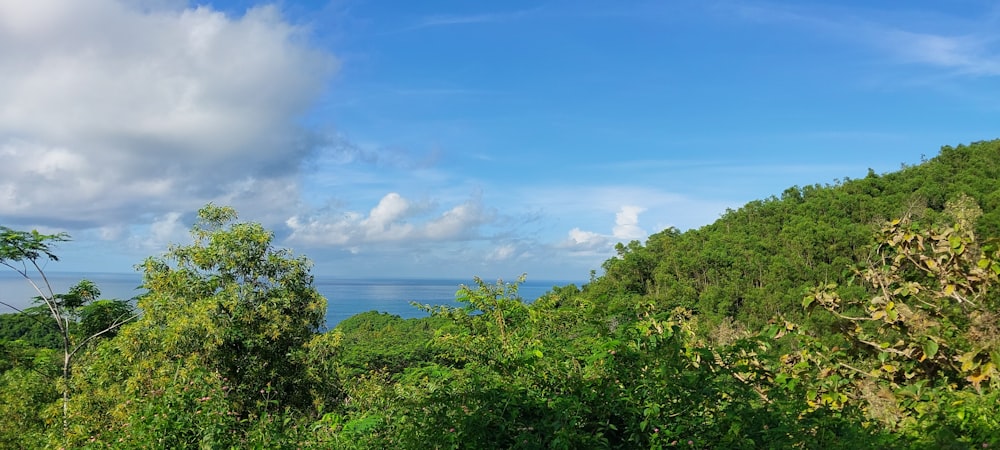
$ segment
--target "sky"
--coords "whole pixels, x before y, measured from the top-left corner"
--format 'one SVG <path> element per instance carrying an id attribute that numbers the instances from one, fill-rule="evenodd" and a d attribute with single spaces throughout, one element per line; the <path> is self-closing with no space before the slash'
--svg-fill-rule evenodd
<path id="1" fill-rule="evenodd" d="M 57 247 L 62 260 L 45 268 L 59 271 L 130 272 L 144 259 L 186 242 L 197 210 L 208 202 L 236 207 L 242 220 L 259 222 L 275 232 L 275 244 L 313 259 L 315 275 L 351 278 L 513 278 L 522 273 L 535 280 L 584 280 L 614 253 L 614 243 L 643 239 L 670 226 L 684 231 L 711 223 L 727 210 L 801 186 L 889 172 L 937 155 L 940 146 L 1000 138 L 1000 6 L 991 1 L 782 1 L 732 0 L 483 2 L 326 0 L 308 1 L 54 0 L 0 0 L 0 226 L 71 234 L 73 240 Z"/>

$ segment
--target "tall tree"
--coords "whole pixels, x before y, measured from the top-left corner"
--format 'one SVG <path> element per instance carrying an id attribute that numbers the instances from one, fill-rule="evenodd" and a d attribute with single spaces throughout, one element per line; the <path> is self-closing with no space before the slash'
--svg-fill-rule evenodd
<path id="1" fill-rule="evenodd" d="M 20 231 L 0 226 L 0 264 L 12 269 L 27 281 L 38 294 L 37 298 L 46 308 L 58 327 L 63 355 L 62 362 L 62 394 L 63 424 L 64 434 L 68 427 L 69 383 L 72 357 L 90 341 L 106 333 L 113 331 L 134 317 L 131 309 L 125 308 L 104 327 L 94 327 L 91 333 L 79 339 L 74 339 L 71 327 L 75 319 L 77 309 L 101 296 L 96 284 L 84 279 L 71 288 L 67 294 L 56 294 L 42 266 L 43 261 L 59 261 L 52 248 L 55 243 L 69 241 L 69 236 L 64 233 L 46 235 L 34 230 L 30 232 Z M 2 303 L 16 309 L 7 303 Z"/>
<path id="2" fill-rule="evenodd" d="M 310 400 L 302 354 L 305 345 L 322 326 L 325 315 L 325 300 L 312 285 L 311 264 L 306 258 L 293 256 L 289 250 L 276 248 L 272 245 L 273 233 L 257 223 L 238 223 L 235 209 L 210 204 L 200 210 L 197 223 L 192 227 L 193 244 L 173 247 L 162 257 L 151 257 L 141 265 L 144 275 L 143 287 L 149 292 L 137 302 L 144 315 L 119 335 L 125 340 L 124 356 L 147 369 L 135 373 L 141 378 L 175 367 L 192 365 L 209 370 L 228 381 L 234 410 L 243 415 L 280 403 L 285 406 L 306 406 Z"/>

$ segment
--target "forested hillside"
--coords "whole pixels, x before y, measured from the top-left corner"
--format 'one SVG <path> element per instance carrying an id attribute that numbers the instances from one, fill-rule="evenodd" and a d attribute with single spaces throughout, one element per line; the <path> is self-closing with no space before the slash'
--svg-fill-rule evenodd
<path id="1" fill-rule="evenodd" d="M 644 242 L 623 243 L 586 286 L 559 286 L 537 299 L 521 299 L 515 282 L 476 280 L 458 289 L 459 308 L 415 304 L 431 314 L 425 319 L 406 319 L 375 312 L 360 314 L 321 334 L 325 300 L 313 289 L 309 260 L 273 245 L 273 234 L 254 223 L 239 222 L 233 209 L 207 205 L 192 228 L 193 242 L 141 263 L 146 294 L 137 300 L 134 313 L 128 302 L 101 299 L 97 287 L 82 283 L 68 294 L 48 291 L 43 275 L 65 237 L 1 228 L 0 262 L 38 284 L 41 307 L 0 319 L 0 448 L 651 448 L 984 448 L 1000 445 L 1000 417 L 995 412 L 1000 390 L 1000 249 L 1000 140 L 942 149 L 940 155 L 897 172 L 790 189 L 725 214 L 713 224 L 689 231 L 663 230 Z"/>
<path id="2" fill-rule="evenodd" d="M 948 219 L 942 216 L 947 202 L 964 194 L 975 199 L 983 213 L 976 222 L 976 235 L 1000 237 L 1000 141 L 942 148 L 940 155 L 918 165 L 904 167 L 899 171 L 882 175 L 871 172 L 864 179 L 846 179 L 833 184 L 789 188 L 778 196 L 749 203 L 737 210 L 729 210 L 714 224 L 682 233 L 670 228 L 650 237 L 644 246 L 636 241 L 618 248 L 619 256 L 604 263 L 605 275 L 587 287 L 598 297 L 613 298 L 639 296 L 659 304 L 685 307 L 703 315 L 713 325 L 728 316 L 755 329 L 777 314 L 799 317 L 803 288 L 821 283 L 843 283 L 853 275 L 852 269 L 864 264 L 872 253 L 878 229 L 886 220 L 907 216 L 918 226 L 928 227 Z"/>

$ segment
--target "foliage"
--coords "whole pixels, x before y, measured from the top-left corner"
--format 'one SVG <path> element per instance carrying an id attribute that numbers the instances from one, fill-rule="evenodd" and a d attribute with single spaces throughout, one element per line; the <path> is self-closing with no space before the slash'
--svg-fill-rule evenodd
<path id="1" fill-rule="evenodd" d="M 164 256 L 148 258 L 143 265 L 143 287 L 149 292 L 137 300 L 143 315 L 89 355 L 88 368 L 74 377 L 75 384 L 86 387 L 88 394 L 73 400 L 82 414 L 79 428 L 70 436 L 77 444 L 169 448 L 282 447 L 289 422 L 312 409 L 318 387 L 327 389 L 336 384 L 317 385 L 320 378 L 308 365 L 317 363 L 312 346 L 324 316 L 325 301 L 313 287 L 309 261 L 272 246 L 273 234 L 256 223 L 237 223 L 234 209 L 209 205 L 199 211 L 199 220 L 192 228 L 193 244 L 172 247 Z M 97 303 L 84 313 L 83 325 L 114 312 L 119 303 Z"/>
<path id="2" fill-rule="evenodd" d="M 392 374 L 401 372 L 409 367 L 434 358 L 433 350 L 428 346 L 436 330 L 447 322 L 436 317 L 406 319 L 386 313 L 371 311 L 353 316 L 339 323 L 333 331 L 341 336 L 343 352 L 338 355 L 339 364 L 347 370 L 346 376 L 355 376 L 374 371 Z"/>
<path id="3" fill-rule="evenodd" d="M 996 444 L 994 421 L 986 418 L 983 399 L 995 397 L 1000 359 L 1000 326 L 997 319 L 996 283 L 1000 272 L 1000 255 L 995 244 L 979 245 L 971 226 L 979 212 L 969 197 L 949 203 L 946 213 L 954 219 L 954 225 L 924 231 L 905 219 L 892 220 L 883 227 L 870 266 L 858 271 L 858 278 L 871 288 L 871 297 L 843 299 L 832 284 L 812 289 L 802 305 L 821 308 L 838 320 L 845 348 L 828 348 L 817 341 L 804 336 L 805 347 L 795 355 L 788 357 L 790 377 L 810 378 L 815 386 L 808 396 L 813 407 L 839 408 L 855 402 L 886 426 L 921 437 L 931 436 L 933 445 L 956 441 L 971 444 L 986 442 Z M 963 417 L 956 424 L 953 413 Z M 810 373 L 815 366 L 820 373 Z"/>
<path id="4" fill-rule="evenodd" d="M 11 341 L 21 341 L 33 347 L 55 349 L 61 348 L 61 339 L 57 325 L 51 319 L 47 310 L 40 306 L 35 306 L 16 313 L 0 314 L 0 342 Z"/>
<path id="5" fill-rule="evenodd" d="M 14 230 L 0 225 L 0 264 L 10 268 L 27 281 L 39 295 L 35 299 L 43 305 L 55 323 L 58 333 L 59 347 L 62 352 L 62 376 L 60 388 L 62 396 L 62 429 L 64 437 L 69 435 L 69 401 L 71 388 L 70 379 L 73 357 L 93 340 L 115 330 L 135 317 L 127 304 L 118 310 L 120 314 L 109 321 L 94 319 L 88 321 L 86 329 L 94 332 L 77 337 L 75 331 L 76 320 L 80 308 L 99 297 L 100 292 L 96 285 L 88 280 L 83 280 L 71 287 L 68 293 L 60 294 L 55 293 L 41 264 L 47 261 L 58 261 L 52 246 L 59 242 L 67 241 L 69 237 L 64 233 L 48 235 L 39 233 L 36 229 L 30 232 Z M 22 317 L 40 321 L 40 317 L 29 312 L 22 312 Z"/>
<path id="6" fill-rule="evenodd" d="M 303 347 L 321 327 L 326 303 L 312 285 L 309 262 L 285 250 L 272 247 L 273 234 L 256 223 L 230 223 L 237 218 L 235 210 L 208 205 L 199 212 L 199 221 L 192 229 L 193 245 L 175 246 L 163 257 L 147 259 L 141 267 L 144 272 L 143 287 L 149 292 L 138 301 L 144 314 L 135 324 L 123 330 L 125 358 L 144 360 L 143 365 L 156 365 L 192 357 L 200 364 L 230 380 L 233 400 L 243 415 L 274 398 L 280 398 L 285 405 L 304 406 L 309 404 L 307 392 L 300 384 L 304 370 L 300 354 Z"/>
<path id="7" fill-rule="evenodd" d="M 116 336 L 120 328 L 113 325 L 125 318 L 134 316 L 134 310 L 129 301 L 116 299 L 104 299 L 94 301 L 79 308 L 79 321 L 77 331 L 82 336 L 96 335 L 103 332 L 103 337 L 108 338 Z"/>
<path id="8" fill-rule="evenodd" d="M 803 287 L 833 282 L 844 287 L 853 273 L 847 269 L 865 263 L 881 222 L 907 214 L 916 225 L 930 225 L 940 220 L 947 202 L 965 195 L 975 199 L 983 213 L 971 227 L 982 236 L 1000 236 L 1000 140 L 941 148 L 941 154 L 921 164 L 880 176 L 871 171 L 866 178 L 838 180 L 834 185 L 791 186 L 780 195 L 750 202 L 740 208 L 727 211 L 716 223 L 683 232 L 671 228 L 650 236 L 644 246 L 636 242 L 618 246 L 618 255 L 604 263 L 605 274 L 586 287 L 590 291 L 608 301 L 629 297 L 655 302 L 666 308 L 681 306 L 699 313 L 704 333 L 729 318 L 756 330 L 777 314 L 796 320 L 805 319 L 799 306 Z"/>
<path id="9" fill-rule="evenodd" d="M 516 299 L 517 285 L 500 282 L 492 284 L 476 280 L 476 289 L 463 286 L 457 295 L 468 305 L 460 308 L 439 308 L 437 314 L 454 322 L 441 328 L 434 344 L 443 354 L 464 356 L 408 369 L 400 379 L 374 375 L 349 387 L 347 411 L 327 414 L 316 425 L 328 442 L 350 442 L 365 448 L 660 448 L 689 441 L 695 446 L 722 445 L 728 448 L 795 447 L 810 443 L 825 446 L 841 443 L 852 435 L 855 443 L 882 442 L 877 431 L 863 426 L 860 414 L 836 415 L 820 411 L 799 415 L 806 407 L 800 392 L 777 391 L 768 398 L 750 373 L 765 372 L 762 352 L 769 348 L 765 337 L 741 341 L 729 349 L 714 350 L 696 343 L 696 320 L 687 310 L 660 311 L 653 305 L 647 305 L 637 319 L 614 326 L 614 332 L 577 307 L 585 307 L 579 289 L 558 290 L 529 306 Z M 567 338 L 566 334 L 542 333 L 556 326 L 570 335 L 585 330 L 588 337 Z"/>
<path id="10" fill-rule="evenodd" d="M 59 396 L 56 386 L 52 381 L 57 375 L 52 364 L 42 365 L 50 369 L 48 374 L 31 367 L 19 367 L 0 373 L 0 448 L 43 448 L 46 438 L 46 433 L 54 424 L 46 408 Z"/>

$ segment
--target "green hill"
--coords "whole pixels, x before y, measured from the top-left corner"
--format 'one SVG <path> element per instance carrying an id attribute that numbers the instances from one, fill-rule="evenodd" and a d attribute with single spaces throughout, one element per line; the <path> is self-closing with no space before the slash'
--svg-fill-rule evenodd
<path id="1" fill-rule="evenodd" d="M 851 275 L 849 268 L 864 263 L 871 251 L 877 229 L 888 219 L 909 215 L 927 226 L 939 222 L 946 202 L 965 194 L 975 199 L 984 213 L 977 222 L 977 236 L 1000 236 L 1000 141 L 990 141 L 942 148 L 939 156 L 882 176 L 870 171 L 864 179 L 846 179 L 831 185 L 795 186 L 765 200 L 753 201 L 736 210 L 729 210 L 713 224 L 681 233 L 672 228 L 650 236 L 644 246 L 636 242 L 618 246 L 619 256 L 604 262 L 605 274 L 587 288 L 593 295 L 606 299 L 638 297 L 667 306 L 684 306 L 701 314 L 712 324 L 729 317 L 756 328 L 778 313 L 799 316 L 803 289 L 825 282 L 844 283 Z"/>

